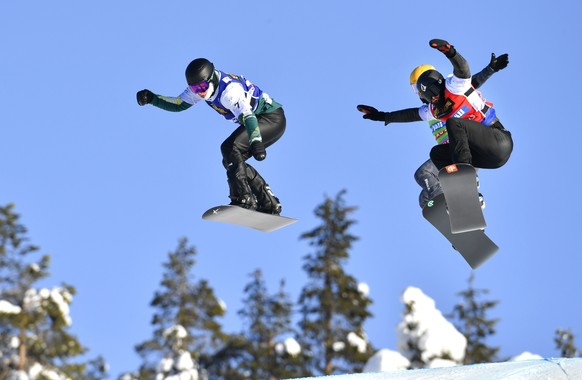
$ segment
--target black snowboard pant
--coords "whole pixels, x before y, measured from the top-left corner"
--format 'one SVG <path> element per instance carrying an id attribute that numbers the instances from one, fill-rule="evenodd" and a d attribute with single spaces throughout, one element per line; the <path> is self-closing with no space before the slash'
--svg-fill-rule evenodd
<path id="1" fill-rule="evenodd" d="M 439 170 L 448 165 L 455 163 L 467 163 L 479 168 L 488 168 L 490 169 L 502 167 L 509 159 L 513 149 L 513 144 L 511 133 L 505 129 L 498 120 L 489 126 L 483 124 L 472 120 L 457 118 L 449 118 L 446 123 L 449 140 L 449 144 L 436 145 L 431 149 L 430 158 Z"/>
<path id="2" fill-rule="evenodd" d="M 221 149 L 223 160 L 223 164 L 227 171 L 228 178 L 234 183 L 237 192 L 242 192 L 246 193 L 250 190 L 247 183 L 247 173 L 245 161 L 251 157 L 250 146 L 248 135 L 245 126 L 241 124 L 221 145 Z M 258 122 L 263 144 L 268 147 L 275 143 L 284 134 L 286 127 L 286 118 L 282 107 L 271 112 L 257 115 Z"/>

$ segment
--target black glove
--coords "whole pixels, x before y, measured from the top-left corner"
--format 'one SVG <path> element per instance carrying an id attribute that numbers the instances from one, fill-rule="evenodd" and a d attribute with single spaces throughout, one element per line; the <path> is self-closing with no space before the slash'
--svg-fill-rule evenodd
<path id="1" fill-rule="evenodd" d="M 138 91 L 136 95 L 138 104 L 141 106 L 152 103 L 154 95 L 150 90 L 144 89 L 145 90 Z"/>
<path id="2" fill-rule="evenodd" d="M 456 51 L 453 45 L 449 44 L 447 41 L 439 39 L 433 39 L 428 43 L 431 47 L 436 49 L 443 53 L 444 53 L 447 58 L 452 58 L 456 53 Z"/>
<path id="3" fill-rule="evenodd" d="M 385 121 L 385 117 L 386 113 L 384 112 L 379 111 L 375 108 L 370 106 L 364 105 L 358 105 L 357 107 L 358 111 L 364 113 L 363 118 L 375 121 Z"/>
<path id="4" fill-rule="evenodd" d="M 491 55 L 491 60 L 489 64 L 490 67 L 496 72 L 500 71 L 508 66 L 508 54 L 503 54 L 498 57 L 497 58 L 493 52 Z"/>
<path id="5" fill-rule="evenodd" d="M 253 141 L 250 147 L 250 151 L 253 156 L 257 161 L 261 161 L 265 159 L 266 157 L 266 150 L 264 144 L 260 141 L 257 140 Z"/>

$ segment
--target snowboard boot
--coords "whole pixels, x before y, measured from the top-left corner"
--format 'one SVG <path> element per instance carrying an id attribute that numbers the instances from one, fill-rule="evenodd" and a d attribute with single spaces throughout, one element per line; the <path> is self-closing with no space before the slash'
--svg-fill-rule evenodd
<path id="1" fill-rule="evenodd" d="M 254 197 L 249 188 L 249 192 L 245 192 L 239 193 L 236 189 L 235 191 L 235 186 L 229 178 L 228 185 L 230 189 L 230 193 L 229 195 L 230 201 L 229 205 L 242 207 L 251 210 L 256 210 L 257 206 L 257 202 Z"/>
<path id="2" fill-rule="evenodd" d="M 251 189 L 257 200 L 257 211 L 275 215 L 281 215 L 282 207 L 278 198 L 273 193 L 268 185 L 257 171 L 250 165 L 246 164 L 247 168 L 247 178 Z"/>
<path id="3" fill-rule="evenodd" d="M 479 192 L 479 201 L 481 205 L 481 209 L 484 209 L 485 207 L 485 203 L 484 199 L 483 194 Z M 476 184 L 478 190 L 480 187 L 480 183 L 478 175 L 476 177 Z M 478 171 L 477 167 L 476 170 L 477 171 Z"/>
<path id="4" fill-rule="evenodd" d="M 231 170 L 227 170 L 227 175 L 229 187 L 229 197 L 231 200 L 230 205 L 234 205 L 242 207 L 247 209 L 254 210 L 257 208 L 257 203 L 247 180 L 245 171 L 243 171 L 244 178 L 238 175 L 238 171 Z"/>
<path id="5" fill-rule="evenodd" d="M 257 194 L 257 211 L 274 215 L 280 215 L 282 210 L 282 206 L 279 200 L 273 193 L 268 185 L 265 185 Z"/>
<path id="6" fill-rule="evenodd" d="M 482 211 L 484 209 L 486 204 L 485 205 L 484 197 L 482 193 L 477 194 L 479 195 L 479 200 L 481 207 Z"/>

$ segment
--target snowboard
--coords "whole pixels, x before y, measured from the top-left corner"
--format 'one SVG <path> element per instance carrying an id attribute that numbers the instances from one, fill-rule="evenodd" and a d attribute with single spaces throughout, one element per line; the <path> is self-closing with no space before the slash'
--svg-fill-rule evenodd
<path id="1" fill-rule="evenodd" d="M 462 233 L 453 234 L 451 231 L 449 216 L 447 212 L 445 198 L 444 194 L 439 194 L 433 199 L 429 201 L 422 211 L 423 217 L 433 225 L 453 246 L 453 248 L 459 252 L 472 269 L 476 269 L 495 254 L 499 248 L 482 230 L 471 231 Z"/>
<path id="2" fill-rule="evenodd" d="M 438 174 L 439 181 L 443 190 L 450 219 L 451 232 L 454 234 L 484 229 L 486 224 L 481 207 L 477 185 L 477 176 L 475 168 L 468 164 L 459 163 L 447 166 L 441 169 Z"/>
<path id="3" fill-rule="evenodd" d="M 243 226 L 258 230 L 264 232 L 271 232 L 296 222 L 298 221 L 297 219 L 281 216 L 269 214 L 247 209 L 233 205 L 218 205 L 220 206 L 213 207 L 206 211 L 201 217 L 206 220 L 221 222 Z"/>

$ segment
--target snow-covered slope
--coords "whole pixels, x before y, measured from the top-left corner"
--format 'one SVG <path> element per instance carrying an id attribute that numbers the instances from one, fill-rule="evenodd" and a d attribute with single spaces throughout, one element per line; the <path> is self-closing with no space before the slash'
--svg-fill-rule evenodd
<path id="1" fill-rule="evenodd" d="M 557 380 L 561 379 L 576 380 L 582 380 L 582 358 L 567 359 L 563 358 L 552 358 L 548 359 L 516 361 L 497 363 L 480 364 L 441 368 L 409 370 L 330 376 L 308 379 L 333 380 L 430 380 L 464 380 L 468 379 L 475 380 L 507 380 Z"/>

